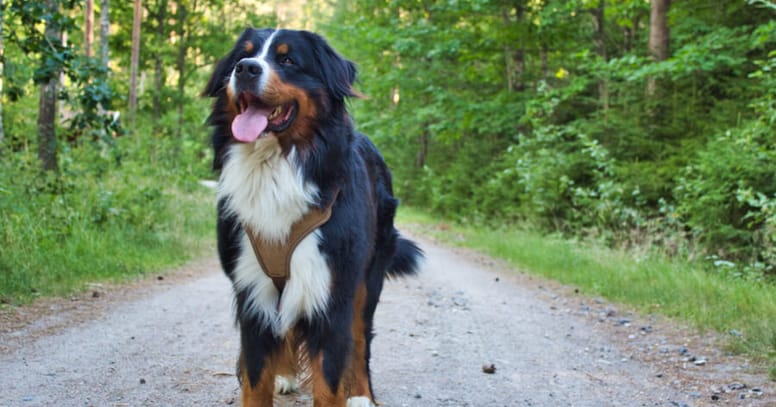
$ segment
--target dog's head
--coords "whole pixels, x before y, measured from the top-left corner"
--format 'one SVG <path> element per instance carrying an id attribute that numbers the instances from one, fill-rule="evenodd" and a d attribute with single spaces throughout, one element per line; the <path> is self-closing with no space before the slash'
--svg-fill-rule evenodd
<path id="1" fill-rule="evenodd" d="M 315 132 L 322 124 L 344 114 L 344 98 L 357 95 L 352 87 L 356 73 L 355 65 L 338 55 L 323 38 L 314 33 L 303 31 L 264 29 L 260 30 L 250 28 L 242 34 L 231 52 L 218 63 L 204 93 L 207 96 L 219 98 L 217 105 L 222 111 L 221 125 L 228 125 L 232 136 L 237 142 L 250 143 L 273 137 L 285 148 L 302 143 L 309 143 Z"/>

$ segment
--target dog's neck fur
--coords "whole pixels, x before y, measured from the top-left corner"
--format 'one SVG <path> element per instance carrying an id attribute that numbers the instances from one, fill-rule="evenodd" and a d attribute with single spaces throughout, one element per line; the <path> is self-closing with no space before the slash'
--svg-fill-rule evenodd
<path id="1" fill-rule="evenodd" d="M 298 162 L 296 149 L 292 148 L 288 156 L 284 155 L 275 137 L 267 137 L 256 142 L 245 144 L 233 144 L 229 148 L 219 182 L 218 199 L 226 199 L 227 210 L 236 216 L 243 225 L 248 225 L 263 239 L 270 241 L 286 241 L 291 225 L 302 217 L 314 203 L 318 194 L 317 186 L 305 180 Z"/>

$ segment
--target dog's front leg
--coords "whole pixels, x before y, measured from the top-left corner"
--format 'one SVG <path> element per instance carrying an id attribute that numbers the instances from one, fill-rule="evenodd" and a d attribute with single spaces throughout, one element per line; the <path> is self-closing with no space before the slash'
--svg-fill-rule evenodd
<path id="1" fill-rule="evenodd" d="M 262 329 L 253 324 L 242 322 L 241 327 L 241 351 L 239 361 L 239 374 L 241 387 L 243 407 L 271 407 L 273 403 L 273 397 L 277 364 L 276 354 L 280 348 L 280 343 L 268 329 Z"/>
<path id="2" fill-rule="evenodd" d="M 348 301 L 332 308 L 342 308 L 329 310 L 329 317 L 318 326 L 313 335 L 308 335 L 308 352 L 310 356 L 312 378 L 314 407 L 346 407 L 346 396 L 344 376 L 350 359 L 353 347 L 353 339 L 351 334 L 352 312 L 352 302 Z"/>

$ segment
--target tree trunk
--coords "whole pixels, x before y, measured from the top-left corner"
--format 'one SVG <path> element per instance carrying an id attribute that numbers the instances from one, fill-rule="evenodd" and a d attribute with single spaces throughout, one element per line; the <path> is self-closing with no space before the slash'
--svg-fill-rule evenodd
<path id="1" fill-rule="evenodd" d="M 162 110 L 161 101 L 161 94 L 166 81 L 163 66 L 163 51 L 160 49 L 155 52 L 154 57 L 154 61 L 155 65 L 154 70 L 153 114 L 152 115 L 153 122 L 156 124 L 160 118 Z M 166 30 L 167 12 L 168 4 L 167 0 L 163 0 L 159 2 L 157 11 L 155 14 L 157 26 L 156 27 L 156 40 L 161 42 L 166 40 L 165 34 Z"/>
<path id="2" fill-rule="evenodd" d="M 0 156 L 1 158 L 4 149 L 5 139 L 3 119 L 2 112 L 3 108 L 2 101 L 3 88 L 4 58 L 4 37 L 3 33 L 4 25 L 4 1 L 0 0 Z"/>
<path id="3" fill-rule="evenodd" d="M 109 34 L 110 24 L 109 7 L 110 0 L 101 0 L 100 7 L 100 57 L 102 65 L 107 68 L 109 63 Z"/>
<path id="4" fill-rule="evenodd" d="M 540 51 L 540 66 L 542 78 L 544 81 L 548 80 L 550 76 L 549 59 L 549 51 L 546 43 L 542 43 Z"/>
<path id="5" fill-rule="evenodd" d="M 59 76 L 59 72 L 51 74 L 47 81 L 41 85 L 39 104 L 38 121 L 38 134 L 39 138 L 38 155 L 43 169 L 49 171 L 58 169 L 57 158 L 56 121 L 56 113 L 57 91 Z M 55 44 L 60 42 L 59 35 L 55 26 L 53 19 L 49 19 L 46 23 L 44 34 L 48 41 Z M 46 0 L 46 7 L 53 16 L 58 12 L 55 0 Z"/>
<path id="6" fill-rule="evenodd" d="M 420 147 L 416 157 L 416 162 L 415 164 L 417 168 L 424 168 L 426 159 L 428 153 L 429 137 L 428 133 L 425 130 L 420 136 Z"/>
<path id="7" fill-rule="evenodd" d="M 85 0 L 85 4 L 84 9 L 85 13 L 84 28 L 84 52 L 86 57 L 92 57 L 92 47 L 94 36 L 94 0 Z"/>
<path id="8" fill-rule="evenodd" d="M 608 62 L 608 57 L 606 47 L 605 16 L 605 4 L 604 0 L 599 0 L 598 5 L 590 12 L 593 14 L 595 27 L 594 37 L 594 41 L 596 52 L 604 62 Z M 598 83 L 598 89 L 599 99 L 604 113 L 605 121 L 608 116 L 609 106 L 609 94 L 608 79 L 603 77 Z"/>
<path id="9" fill-rule="evenodd" d="M 141 0 L 135 0 L 132 36 L 132 42 L 130 68 L 129 110 L 130 116 L 134 121 L 137 104 L 137 83 L 139 59 L 140 37 L 140 30 L 142 10 Z"/>
<path id="10" fill-rule="evenodd" d="M 650 28 L 649 35 L 648 48 L 650 56 L 656 61 L 663 61 L 668 59 L 670 55 L 670 35 L 667 20 L 667 16 L 670 6 L 670 0 L 651 0 Z M 648 78 L 647 91 L 648 96 L 654 96 L 657 86 L 655 78 Z"/>
<path id="11" fill-rule="evenodd" d="M 525 69 L 525 53 L 522 43 L 516 46 L 504 45 L 504 50 L 507 84 L 507 89 L 511 91 L 520 91 L 524 89 L 525 85 L 523 81 Z M 523 23 L 525 7 L 519 0 L 514 6 L 515 16 L 515 21 L 513 22 L 510 16 L 511 9 L 502 10 L 502 19 L 507 26 L 513 23 L 518 25 Z"/>
<path id="12" fill-rule="evenodd" d="M 185 78 L 186 58 L 188 45 L 186 27 L 186 23 L 188 16 L 188 11 L 185 4 L 179 3 L 178 17 L 179 29 L 179 39 L 180 39 L 176 64 L 178 72 L 178 92 L 177 103 L 178 123 L 176 135 L 180 138 L 184 121 Z M 193 6 L 196 8 L 196 4 Z"/>

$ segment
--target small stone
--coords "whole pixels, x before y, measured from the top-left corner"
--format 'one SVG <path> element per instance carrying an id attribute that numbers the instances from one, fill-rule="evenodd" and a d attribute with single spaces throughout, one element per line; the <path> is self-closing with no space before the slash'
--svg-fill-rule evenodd
<path id="1" fill-rule="evenodd" d="M 92 298 L 99 298 L 101 296 L 100 292 L 96 291 L 93 291 L 92 296 Z"/>
<path id="2" fill-rule="evenodd" d="M 157 280 L 160 281 L 164 280 L 164 276 L 159 275 L 158 277 L 157 275 Z"/>
<path id="3" fill-rule="evenodd" d="M 140 384 L 146 384 L 146 380 L 143 378 L 142 377 L 139 381 Z"/>
<path id="4" fill-rule="evenodd" d="M 726 387 L 731 390 L 739 390 L 747 388 L 747 385 L 742 383 L 736 382 L 732 383 L 731 383 Z"/>
<path id="5" fill-rule="evenodd" d="M 487 365 L 483 365 L 482 368 L 483 373 L 489 374 L 493 374 L 496 372 L 496 368 L 494 364 L 485 364 Z"/>
<path id="6" fill-rule="evenodd" d="M 700 358 L 692 362 L 697 366 L 702 366 L 706 365 L 707 362 L 705 358 Z"/>

